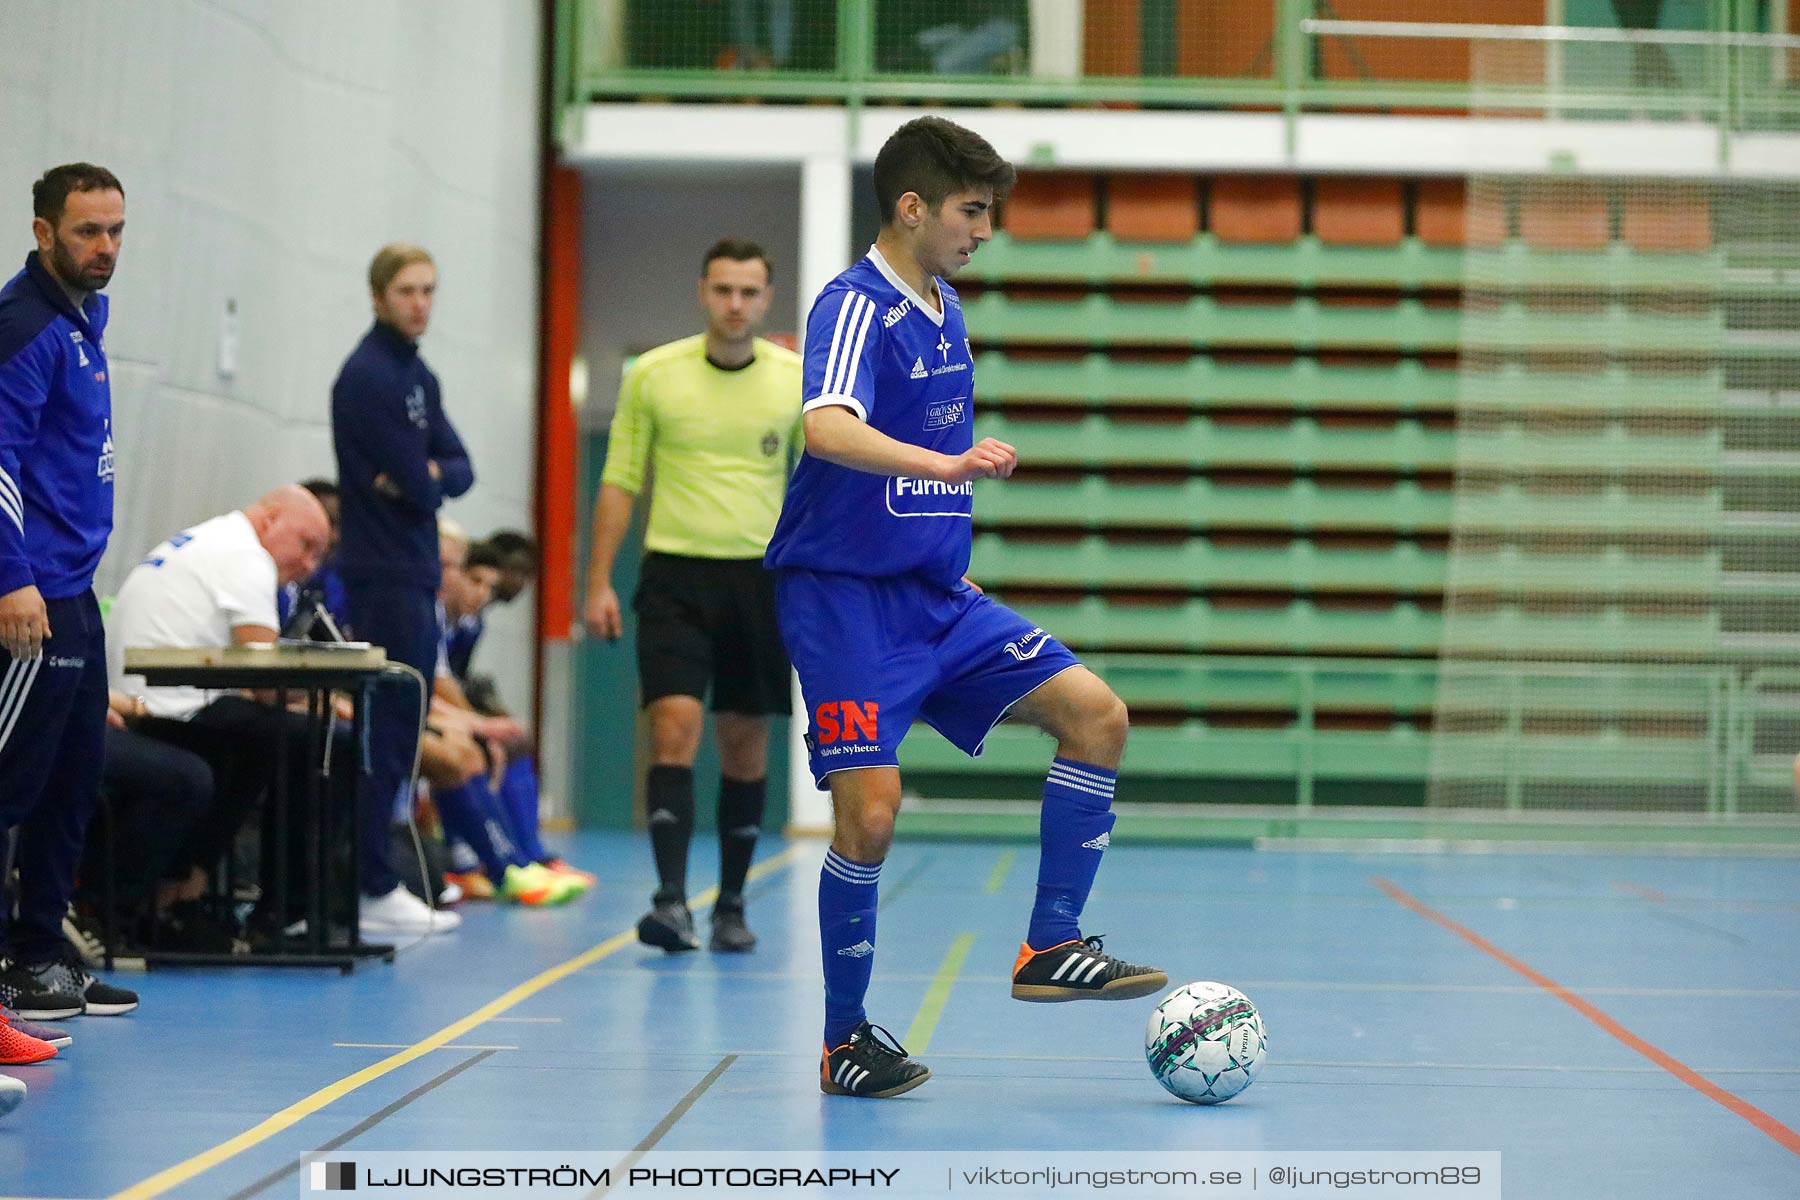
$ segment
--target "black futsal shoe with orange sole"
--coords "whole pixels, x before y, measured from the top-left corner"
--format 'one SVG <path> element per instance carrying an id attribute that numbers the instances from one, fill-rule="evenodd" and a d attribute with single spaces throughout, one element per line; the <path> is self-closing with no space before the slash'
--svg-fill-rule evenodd
<path id="1" fill-rule="evenodd" d="M 1164 971 L 1129 963 L 1102 952 L 1102 937 L 1071 940 L 1037 952 L 1024 943 L 1014 967 L 1011 997 L 1026 1002 L 1061 1002 L 1087 999 L 1122 1000 L 1151 995 L 1167 986 L 1168 980 Z"/>
<path id="2" fill-rule="evenodd" d="M 825 1094 L 888 1099 L 906 1092 L 925 1082 L 931 1076 L 928 1068 L 910 1058 L 888 1031 L 865 1020 L 837 1047 L 822 1047 L 820 1087 Z"/>

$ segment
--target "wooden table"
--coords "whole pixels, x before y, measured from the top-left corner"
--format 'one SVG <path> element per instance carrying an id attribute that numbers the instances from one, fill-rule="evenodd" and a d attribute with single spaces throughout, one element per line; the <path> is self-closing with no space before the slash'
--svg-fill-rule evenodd
<path id="1" fill-rule="evenodd" d="M 390 670 L 385 649 L 357 643 L 266 644 L 217 648 L 127 648 L 124 653 L 124 673 L 142 676 L 150 686 L 192 686 L 212 690 L 245 689 L 276 692 L 277 704 L 285 710 L 290 691 L 306 694 L 307 744 L 311 765 L 307 778 L 308 810 L 312 818 L 306 831 L 306 925 L 304 934 L 290 937 L 279 930 L 288 919 L 289 753 L 286 736 L 277 739 L 274 781 L 264 819 L 275 821 L 274 842 L 280 849 L 273 864 L 264 864 L 265 879 L 272 873 L 274 881 L 274 910 L 280 950 L 242 955 L 155 951 L 144 955 L 147 965 L 170 964 L 336 966 L 346 974 L 364 957 L 393 958 L 393 946 L 363 943 L 358 932 L 360 895 L 354 867 L 343 881 L 333 881 L 332 858 L 323 845 L 329 816 L 326 800 L 330 779 L 330 739 L 334 719 L 332 692 L 347 692 L 352 698 L 355 735 L 358 747 L 364 742 L 367 692 Z M 331 939 L 325 901 L 336 884 L 347 902 L 349 917 L 348 941 Z"/>

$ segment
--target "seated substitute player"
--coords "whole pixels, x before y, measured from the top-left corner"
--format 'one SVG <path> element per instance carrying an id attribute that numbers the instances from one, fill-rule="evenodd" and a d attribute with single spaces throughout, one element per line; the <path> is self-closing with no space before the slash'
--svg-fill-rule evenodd
<path id="1" fill-rule="evenodd" d="M 1059 743 L 1043 794 L 1037 902 L 1012 977 L 1012 996 L 1029 1001 L 1132 998 L 1158 991 L 1168 982 L 1163 972 L 1115 959 L 1077 924 L 1115 820 L 1110 803 L 1127 732 L 1127 709 L 1111 690 L 1043 629 L 987 597 L 964 577 L 970 559 L 973 480 L 1009 477 L 1018 461 L 1011 445 L 972 436 L 972 360 L 959 301 L 941 277 L 953 274 L 991 234 L 991 208 L 1013 183 L 1014 170 L 983 138 L 946 120 L 927 116 L 903 125 L 880 150 L 873 175 L 883 222 L 875 247 L 823 289 L 808 317 L 804 358 L 805 453 L 794 475 L 766 561 L 777 573 L 777 608 L 783 640 L 798 671 L 809 721 L 807 740 L 814 779 L 832 792 L 836 831 L 821 874 L 819 897 L 826 1007 L 820 1087 L 830 1095 L 895 1096 L 925 1082 L 929 1069 L 878 1038 L 863 1009 L 875 948 L 878 879 L 902 796 L 896 753 L 914 718 L 922 718 L 969 755 L 979 754 L 990 728 L 1007 715 L 1048 732 Z"/>

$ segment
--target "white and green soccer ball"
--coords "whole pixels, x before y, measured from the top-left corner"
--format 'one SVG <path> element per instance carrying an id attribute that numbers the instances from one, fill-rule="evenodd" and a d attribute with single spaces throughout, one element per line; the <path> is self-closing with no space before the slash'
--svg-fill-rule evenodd
<path id="1" fill-rule="evenodd" d="M 1169 1092 L 1183 1100 L 1202 1105 L 1218 1104 L 1240 1093 L 1253 1082 L 1266 1055 L 1266 1038 L 1262 1019 L 1254 1004 L 1238 990 L 1216 982 L 1193 982 L 1174 989 L 1159 1002 L 1148 1023 L 1145 1046 L 1147 1059 L 1154 1076 Z"/>

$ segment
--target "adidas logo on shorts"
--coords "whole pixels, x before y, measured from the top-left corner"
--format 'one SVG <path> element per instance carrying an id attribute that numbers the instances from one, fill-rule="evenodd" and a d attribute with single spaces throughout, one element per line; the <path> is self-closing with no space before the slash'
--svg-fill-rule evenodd
<path id="1" fill-rule="evenodd" d="M 910 378 L 915 380 L 928 378 L 928 373 L 922 362 L 922 358 L 916 358 L 910 374 Z"/>
<path id="2" fill-rule="evenodd" d="M 1103 851 L 1110 846 L 1110 831 L 1106 831 L 1095 838 L 1081 844 L 1083 848 Z"/>
<path id="3" fill-rule="evenodd" d="M 837 951 L 837 955 L 855 958 L 865 957 L 872 954 L 874 950 L 872 943 L 865 939 L 857 944 Z"/>

